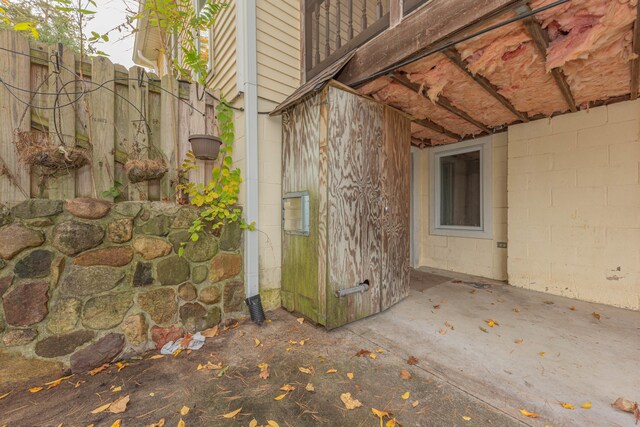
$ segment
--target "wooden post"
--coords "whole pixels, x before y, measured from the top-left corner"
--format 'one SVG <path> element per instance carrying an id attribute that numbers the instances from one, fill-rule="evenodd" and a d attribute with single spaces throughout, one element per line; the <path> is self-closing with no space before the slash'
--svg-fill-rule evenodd
<path id="1" fill-rule="evenodd" d="M 178 131 L 178 100 L 177 98 L 179 91 L 178 81 L 169 74 L 162 76 L 161 83 L 162 90 L 161 95 L 161 130 L 160 143 L 161 149 L 165 156 L 167 161 L 169 170 L 161 180 L 160 194 L 161 200 L 171 201 L 175 201 L 176 197 L 175 185 L 177 184 L 177 169 L 179 165 L 177 161 Z"/>
<path id="2" fill-rule="evenodd" d="M 4 86 L 0 86 L 0 135 L 0 193 L 3 201 L 21 201 L 29 198 L 30 178 L 29 169 L 19 164 L 15 147 L 12 143 L 14 136 L 14 129 L 28 131 L 31 126 L 30 111 L 27 111 L 25 116 L 21 123 L 21 118 L 25 109 L 25 105 L 10 95 Z M 30 85 L 30 57 L 0 49 L 0 74 L 5 82 L 14 86 L 28 89 Z M 11 30 L 0 31 L 0 46 L 13 51 L 22 53 L 29 54 L 29 42 Z M 20 99 L 28 101 L 23 95 Z"/>
<path id="3" fill-rule="evenodd" d="M 89 135 L 92 148 L 92 172 L 95 189 L 95 197 L 102 197 L 101 193 L 109 189 L 114 185 L 115 169 L 115 97 L 114 66 L 110 60 L 104 57 L 93 57 L 92 62 L 92 83 L 91 88 L 94 89 L 99 85 L 103 84 L 102 88 L 90 94 L 89 103 Z"/>
<path id="4" fill-rule="evenodd" d="M 403 14 L 403 0 L 390 0 L 389 8 L 390 20 L 390 27 L 394 27 L 402 20 Z"/>
<path id="5" fill-rule="evenodd" d="M 49 136 L 52 143 L 58 145 L 71 148 L 75 146 L 76 122 L 76 108 L 83 108 L 85 104 L 76 101 L 80 101 L 79 96 L 71 93 L 76 92 L 76 85 L 73 81 L 77 79 L 75 73 L 75 54 L 66 47 L 59 51 L 57 47 L 51 46 L 49 50 L 49 56 L 52 60 L 49 64 L 49 72 L 54 74 L 49 77 L 49 92 L 58 94 L 50 97 L 50 106 L 55 108 L 49 110 Z M 49 188 L 48 193 L 50 199 L 65 199 L 75 197 L 75 170 L 62 171 L 58 176 L 49 179 L 48 184 Z M 86 88 L 90 89 L 91 85 L 87 83 Z"/>
<path id="6" fill-rule="evenodd" d="M 194 108 L 189 108 L 189 133 L 194 134 L 206 134 L 206 116 L 199 112 L 206 113 L 206 96 L 205 89 L 200 83 L 190 83 L 190 105 Z M 201 160 L 197 160 L 198 170 L 192 172 L 190 179 L 195 183 L 206 183 L 206 162 Z"/>
<path id="7" fill-rule="evenodd" d="M 146 119 L 148 115 L 148 83 L 147 78 L 141 67 L 132 67 L 129 71 L 129 111 L 128 142 L 129 159 L 143 160 L 148 159 L 148 149 L 149 139 Z M 134 184 L 130 182 L 128 186 L 129 200 L 148 200 L 148 186 L 146 181 Z"/>

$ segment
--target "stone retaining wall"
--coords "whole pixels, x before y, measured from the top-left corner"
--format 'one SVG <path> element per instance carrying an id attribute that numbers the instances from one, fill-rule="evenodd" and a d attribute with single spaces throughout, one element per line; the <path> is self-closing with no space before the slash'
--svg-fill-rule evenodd
<path id="1" fill-rule="evenodd" d="M 203 235 L 197 242 L 189 242 L 182 257 L 176 255 L 181 243 L 189 239 L 188 227 L 197 214 L 193 207 L 154 202 L 126 202 L 114 204 L 92 199 L 76 199 L 64 201 L 32 199 L 11 207 L 0 206 L 0 358 L 29 358 L 35 366 L 61 370 L 69 368 L 74 372 L 81 372 L 111 361 L 161 346 L 169 340 L 182 336 L 185 331 L 192 332 L 216 325 L 224 318 L 245 315 L 244 286 L 242 277 L 241 231 L 238 226 L 230 226 L 216 234 Z M 12 368 L 0 366 L 0 374 Z"/>

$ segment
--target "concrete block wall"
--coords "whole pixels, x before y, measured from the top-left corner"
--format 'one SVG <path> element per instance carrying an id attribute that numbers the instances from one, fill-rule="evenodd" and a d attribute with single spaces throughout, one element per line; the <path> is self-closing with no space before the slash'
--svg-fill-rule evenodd
<path id="1" fill-rule="evenodd" d="M 421 150 L 417 155 L 415 165 L 414 184 L 417 188 L 415 192 L 419 195 L 419 204 L 414 212 L 418 216 L 419 230 L 414 230 L 419 238 L 419 244 L 415 246 L 415 250 L 420 251 L 417 255 L 418 265 L 425 266 L 486 277 L 498 280 L 507 280 L 507 249 L 497 248 L 497 242 L 507 242 L 507 133 L 502 133 L 487 137 L 492 139 L 492 185 L 493 207 L 493 239 L 488 239 L 434 235 L 429 234 L 429 211 L 430 195 L 429 149 Z"/>
<path id="2" fill-rule="evenodd" d="M 630 101 L 509 127 L 508 135 L 508 279 L 512 285 L 565 296 L 640 310 L 640 101 Z"/>

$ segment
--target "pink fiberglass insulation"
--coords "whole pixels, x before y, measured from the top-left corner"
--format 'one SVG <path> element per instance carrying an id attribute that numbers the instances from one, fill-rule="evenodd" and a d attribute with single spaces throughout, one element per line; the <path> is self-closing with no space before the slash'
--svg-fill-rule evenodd
<path id="1" fill-rule="evenodd" d="M 392 82 L 373 95 L 374 99 L 404 111 L 416 118 L 421 119 L 428 119 L 445 128 L 461 135 L 475 135 L 482 132 L 479 128 L 438 106 L 433 103 L 428 99 L 397 82 Z"/>
<path id="2" fill-rule="evenodd" d="M 412 137 L 421 140 L 430 141 L 432 145 L 440 145 L 449 143 L 456 142 L 456 140 L 447 136 L 443 134 L 424 127 L 415 123 L 411 123 L 411 131 Z"/>
<path id="3" fill-rule="evenodd" d="M 482 75 L 498 88 L 498 92 L 510 101 L 517 110 L 533 115 L 543 114 L 548 116 L 556 112 L 563 112 L 569 108 L 552 76 L 546 72 L 544 62 L 531 39 L 525 26 L 520 21 L 500 28 L 479 37 L 457 45 L 456 47 L 463 59 L 467 61 L 469 69 L 472 73 Z"/>
<path id="4" fill-rule="evenodd" d="M 380 90 L 390 83 L 391 79 L 389 77 L 383 76 L 368 83 L 358 89 L 359 92 L 365 95 L 371 95 Z"/>
<path id="5" fill-rule="evenodd" d="M 429 98 L 435 102 L 441 94 L 450 100 L 452 104 L 472 117 L 486 125 L 493 127 L 511 123 L 517 120 L 516 116 L 507 109 L 467 74 L 442 54 L 438 54 L 419 61 L 400 70 L 407 72 L 409 80 L 424 87 Z"/>
<path id="6" fill-rule="evenodd" d="M 589 102 L 624 95 L 629 92 L 629 83 L 631 78 L 629 62 L 637 56 L 632 51 L 632 30 L 636 15 L 637 0 L 575 0 L 571 2 L 536 15 L 543 28 L 547 30 L 550 39 L 546 68 L 550 69 L 562 66 L 577 104 L 584 106 Z M 535 8 L 548 4 L 552 0 L 536 0 L 531 6 Z"/>

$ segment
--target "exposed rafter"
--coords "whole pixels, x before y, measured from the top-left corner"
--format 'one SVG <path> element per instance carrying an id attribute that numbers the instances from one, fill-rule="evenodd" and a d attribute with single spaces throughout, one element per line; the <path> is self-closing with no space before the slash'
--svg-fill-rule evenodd
<path id="1" fill-rule="evenodd" d="M 543 31 L 540 25 L 534 18 L 530 17 L 523 20 L 524 23 L 527 28 L 529 33 L 544 61 L 546 64 L 547 53 L 547 49 L 549 45 L 549 39 L 547 33 Z M 572 112 L 577 111 L 577 107 L 573 96 L 564 74 L 560 68 L 552 68 L 551 73 L 557 85 L 569 107 Z M 531 8 L 526 4 L 515 9 L 520 14 L 531 12 Z"/>
<path id="2" fill-rule="evenodd" d="M 482 88 L 516 116 L 523 122 L 530 122 L 527 114 L 519 111 L 513 106 L 511 102 L 498 92 L 497 88 L 487 79 L 480 75 L 475 75 L 469 71 L 465 62 L 454 48 L 450 48 L 442 52 L 459 68 L 479 84 Z"/>
<path id="3" fill-rule="evenodd" d="M 457 141 L 463 140 L 462 136 L 452 132 L 437 124 L 427 119 L 414 119 L 413 122 L 419 125 L 434 131 L 445 135 Z"/>
<path id="4" fill-rule="evenodd" d="M 425 140 L 412 137 L 411 140 L 411 145 L 412 145 L 421 149 L 433 145 L 432 141 L 428 139 Z"/>
<path id="5" fill-rule="evenodd" d="M 636 19 L 633 32 L 633 50 L 637 57 L 631 61 L 631 74 L 630 95 L 630 99 L 634 100 L 638 98 L 638 93 L 640 86 L 640 2 L 638 2 L 636 8 Z"/>
<path id="6" fill-rule="evenodd" d="M 463 111 L 452 105 L 452 103 L 445 97 L 441 95 L 435 103 L 439 106 L 447 110 L 453 114 L 477 127 L 486 133 L 493 133 L 487 126 L 473 118 Z M 420 86 L 410 81 L 403 75 L 395 71 L 391 76 L 394 80 L 422 96 L 426 96 L 420 91 Z"/>

